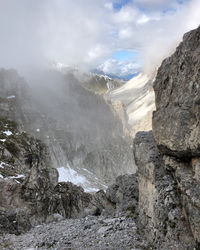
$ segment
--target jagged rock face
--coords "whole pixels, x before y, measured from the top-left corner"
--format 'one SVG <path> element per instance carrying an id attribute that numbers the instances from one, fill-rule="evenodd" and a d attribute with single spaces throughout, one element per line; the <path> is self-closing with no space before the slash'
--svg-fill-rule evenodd
<path id="1" fill-rule="evenodd" d="M 138 167 L 139 202 L 139 220 L 147 238 L 152 243 L 153 249 L 177 249 L 175 250 L 183 249 L 183 250 L 196 248 L 196 246 L 191 229 L 191 220 L 186 219 L 183 209 L 184 206 L 182 202 L 182 198 L 179 192 L 179 185 L 171 167 L 169 170 L 163 159 L 163 155 L 159 151 L 155 142 L 152 132 L 138 132 L 134 140 L 134 152 L 136 163 Z M 191 207 L 192 203 L 187 200 L 187 204 Z M 195 213 L 192 218 L 196 217 Z M 197 216 L 195 220 L 198 220 Z"/>
<path id="2" fill-rule="evenodd" d="M 200 181 L 199 176 L 200 156 L 200 130 L 199 123 L 200 115 L 199 102 L 200 94 L 199 90 L 200 68 L 200 26 L 199 28 L 186 34 L 183 39 L 183 41 L 178 47 L 172 56 L 164 60 L 158 72 L 154 85 L 156 100 L 156 110 L 153 114 L 153 132 L 155 141 L 152 134 L 141 133 L 137 134 L 134 142 L 134 151 L 136 163 L 138 167 L 139 197 L 139 207 L 141 224 L 147 228 L 147 234 L 149 238 L 152 238 L 155 245 L 160 247 L 159 242 L 163 242 L 163 249 L 168 248 L 172 243 L 173 249 L 193 249 L 193 247 L 199 248 L 200 242 L 200 194 L 199 187 Z"/>
<path id="3" fill-rule="evenodd" d="M 6 138 L 1 141 L 1 153 L 0 184 L 1 189 L 0 200 L 0 231 L 7 231 L 13 233 L 20 233 L 30 229 L 30 227 L 44 221 L 49 213 L 45 206 L 48 206 L 46 198 L 51 195 L 50 189 L 54 187 L 57 183 L 58 175 L 56 169 L 52 167 L 49 155 L 46 146 L 39 141 L 29 136 L 23 132 L 21 133 L 16 124 L 7 120 L 5 124 L 8 132 L 13 133 L 6 136 Z M 14 129 L 10 124 L 15 124 Z M 5 130 L 1 127 L 1 133 Z M 26 190 L 32 190 L 28 193 Z"/>
<path id="4" fill-rule="evenodd" d="M 30 229 L 31 227 L 50 220 L 56 213 L 66 218 L 80 217 L 86 214 L 85 210 L 89 205 L 92 198 L 90 194 L 84 193 L 83 189 L 70 183 L 58 183 L 58 174 L 57 169 L 53 168 L 48 148 L 39 140 L 29 136 L 27 133 L 22 130 L 22 127 L 12 120 L 0 117 L 0 191 L 0 232 L 4 231 L 17 234 L 24 232 Z M 95 208 L 95 202 L 92 207 Z M 90 209 L 87 213 L 91 213 Z"/>
<path id="5" fill-rule="evenodd" d="M 199 122 L 200 118 L 200 44 L 200 27 L 184 35 L 183 42 L 178 47 L 172 56 L 164 60 L 158 72 L 154 85 L 156 106 L 156 110 L 153 115 L 153 131 L 157 144 L 162 152 L 180 157 L 200 156 L 200 126 Z"/>
<path id="6" fill-rule="evenodd" d="M 199 173 L 199 169 L 200 159 L 198 158 L 194 158 L 189 162 L 184 162 L 177 159 L 169 156 L 164 156 L 165 165 L 169 170 L 173 169 L 175 178 L 179 192 L 179 195 L 181 199 L 181 203 L 185 218 L 189 223 L 194 239 L 200 244 L 200 202 Z"/>

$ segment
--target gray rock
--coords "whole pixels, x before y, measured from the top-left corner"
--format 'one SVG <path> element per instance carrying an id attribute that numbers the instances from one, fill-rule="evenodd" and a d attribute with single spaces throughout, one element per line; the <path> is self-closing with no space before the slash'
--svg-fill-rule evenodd
<path id="1" fill-rule="evenodd" d="M 115 206 L 116 208 L 116 212 L 125 212 L 130 209 L 133 213 L 137 211 L 138 199 L 138 186 L 137 177 L 136 173 L 131 175 L 123 175 L 116 178 L 116 182 L 112 185 L 107 188 L 106 192 L 106 196 L 108 200 L 112 202 Z"/>
<path id="2" fill-rule="evenodd" d="M 200 44 L 200 26 L 199 28 L 185 34 L 183 40 L 177 48 L 175 53 L 170 57 L 164 60 L 158 71 L 154 86 L 156 105 L 156 110 L 153 114 L 153 132 L 159 148 L 162 152 L 182 158 L 200 155 L 200 126 L 199 122 L 200 118 Z"/>
<path id="3" fill-rule="evenodd" d="M 111 227 L 113 226 L 103 226 L 105 227 L 101 227 L 97 232 L 98 234 L 102 234 L 103 235 L 108 231 L 113 228 Z"/>
<path id="4" fill-rule="evenodd" d="M 106 249 L 112 249 L 127 250 L 136 249 L 141 250 L 147 248 L 147 243 L 144 239 L 143 235 L 140 236 L 137 232 L 137 226 L 133 220 L 129 218 L 125 218 L 116 220 L 112 217 L 108 218 L 112 221 L 111 225 L 105 224 L 102 225 L 102 221 L 108 220 L 104 217 L 89 216 L 82 219 L 68 219 L 47 224 L 43 224 L 39 227 L 32 228 L 28 233 L 17 236 L 5 234 L 0 236 L 0 249 L 5 250 L 16 250 L 39 249 L 44 250 L 48 249 L 53 250 L 57 249 L 61 250 L 70 249 L 84 250 L 86 249 L 91 250 L 95 249 L 99 250 Z"/>
<path id="5" fill-rule="evenodd" d="M 138 167 L 139 202 L 139 220 L 141 227 L 154 249 L 191 249 L 196 246 L 190 227 L 190 223 L 185 218 L 181 208 L 182 204 L 181 203 L 182 200 L 177 188 L 176 178 L 174 178 L 173 174 L 167 170 L 162 154 L 159 151 L 153 136 L 152 132 L 138 132 L 134 140 L 134 152 L 136 163 Z"/>
<path id="6" fill-rule="evenodd" d="M 166 169 L 173 174 L 173 178 L 175 182 L 181 209 L 184 211 L 183 216 L 176 216 L 180 213 L 175 209 L 168 214 L 168 219 L 173 223 L 179 218 L 184 217 L 190 228 L 195 241 L 200 245 L 200 192 L 199 188 L 200 180 L 199 176 L 200 157 L 200 127 L 199 123 L 200 117 L 200 90 L 200 27 L 195 30 L 191 31 L 184 35 L 183 40 L 177 48 L 174 54 L 170 57 L 164 60 L 158 72 L 154 85 L 156 100 L 156 110 L 153 115 L 153 131 L 157 145 L 160 151 L 165 154 L 164 159 L 164 164 Z M 165 191 L 171 193 L 173 191 L 170 185 Z M 165 204 L 174 202 L 165 197 Z"/>

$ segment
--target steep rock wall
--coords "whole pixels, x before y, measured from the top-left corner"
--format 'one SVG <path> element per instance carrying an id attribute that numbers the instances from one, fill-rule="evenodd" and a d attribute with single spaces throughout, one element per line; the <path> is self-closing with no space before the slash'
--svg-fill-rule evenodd
<path id="1" fill-rule="evenodd" d="M 156 141 L 161 152 L 168 155 L 165 159 L 165 164 L 169 169 L 173 169 L 182 202 L 182 206 L 186 217 L 189 222 L 195 240 L 200 243 L 200 203 L 199 181 L 200 147 L 200 105 L 199 107 L 200 94 L 200 27 L 195 30 L 191 31 L 184 35 L 183 42 L 179 45 L 174 54 L 163 62 L 158 72 L 154 87 L 156 98 L 156 105 L 157 109 L 153 115 L 153 131 Z"/>
<path id="2" fill-rule="evenodd" d="M 177 48 L 175 53 L 170 57 L 164 60 L 159 70 L 153 87 L 155 92 L 156 110 L 153 114 L 153 132 L 157 143 L 162 152 L 179 157 L 185 157 L 200 156 L 200 126 L 199 122 L 200 118 L 200 44 L 200 26 L 199 28 L 184 35 L 183 41 Z"/>
<path id="3" fill-rule="evenodd" d="M 200 130 L 199 122 L 200 118 L 199 100 L 200 96 L 200 27 L 184 35 L 181 43 L 172 56 L 164 60 L 158 71 L 154 86 L 156 101 L 156 110 L 153 114 L 153 133 L 138 133 L 134 141 L 134 151 L 136 163 L 138 167 L 139 197 L 139 201 L 140 223 L 148 238 L 152 243 L 155 249 L 199 249 L 200 245 L 200 192 L 199 188 L 200 184 L 199 174 L 200 160 L 199 156 Z"/>

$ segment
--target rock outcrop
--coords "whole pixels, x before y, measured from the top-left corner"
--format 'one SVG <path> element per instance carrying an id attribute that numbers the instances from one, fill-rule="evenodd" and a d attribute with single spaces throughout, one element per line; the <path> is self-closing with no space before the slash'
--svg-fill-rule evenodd
<path id="1" fill-rule="evenodd" d="M 199 105 L 200 95 L 200 27 L 184 35 L 183 41 L 172 56 L 164 61 L 159 70 L 154 86 L 156 97 L 156 105 L 157 109 L 153 115 L 153 131 L 156 141 L 161 152 L 168 155 L 165 159 L 165 164 L 168 168 L 173 170 L 175 178 L 182 202 L 182 208 L 189 223 L 195 240 L 200 244 L 200 203 L 199 181 L 200 147 L 200 107 Z"/>
<path id="2" fill-rule="evenodd" d="M 60 214 L 61 217 L 68 218 L 74 218 L 85 216 L 85 209 L 89 206 L 93 196 L 84 192 L 83 188 L 76 186 L 69 182 L 65 183 L 58 183 L 58 174 L 56 169 L 51 166 L 51 161 L 47 147 L 42 142 L 31 137 L 23 132 L 21 133 L 16 124 L 8 120 L 6 121 L 6 130 L 7 134 L 1 143 L 0 187 L 1 191 L 0 196 L 0 231 L 18 234 L 25 232 L 33 226 L 53 220 L 55 214 Z M 3 126 L 1 132 L 4 132 Z"/>
<path id="3" fill-rule="evenodd" d="M 200 26 L 199 28 L 184 35 L 183 42 L 178 47 L 172 56 L 164 60 L 159 70 L 153 87 L 155 92 L 156 110 L 153 114 L 153 131 L 157 143 L 162 152 L 181 158 L 194 156 L 196 157 L 200 156 L 200 90 Z"/>
<path id="4" fill-rule="evenodd" d="M 138 203 L 140 229 L 143 230 L 153 249 L 192 249 L 196 246 L 190 227 L 188 220 L 184 217 L 184 213 L 182 209 L 182 200 L 178 189 L 176 180 L 174 176 L 174 172 L 167 168 L 164 163 L 163 156 L 159 151 L 155 142 L 152 132 L 138 132 L 134 140 L 134 152 L 136 163 L 138 167 L 139 205 Z"/>
<path id="5" fill-rule="evenodd" d="M 141 226 L 154 249 L 199 249 L 200 245 L 200 192 L 199 188 L 200 184 L 199 174 L 200 160 L 200 124 L 199 126 L 200 114 L 199 103 L 200 93 L 199 89 L 200 83 L 200 27 L 188 33 L 184 36 L 183 41 L 178 47 L 172 56 L 164 60 L 158 72 L 154 85 L 156 100 L 156 110 L 153 114 L 153 132 L 142 132 L 137 134 L 134 143 L 134 152 L 136 163 L 138 167 L 139 199 L 139 219 Z"/>

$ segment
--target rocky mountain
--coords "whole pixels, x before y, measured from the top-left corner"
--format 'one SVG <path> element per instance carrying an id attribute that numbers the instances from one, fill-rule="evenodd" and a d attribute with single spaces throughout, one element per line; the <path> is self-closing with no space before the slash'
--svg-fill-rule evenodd
<path id="1" fill-rule="evenodd" d="M 113 211 L 114 207 L 108 199 L 103 191 L 93 195 L 84 192 L 84 189 L 89 192 L 105 189 L 107 184 L 122 172 L 134 172 L 134 161 L 131 150 L 130 138 L 123 134 L 122 124 L 118 117 L 109 105 L 105 101 L 104 96 L 97 93 L 97 88 L 91 89 L 84 81 L 80 81 L 76 76 L 53 70 L 38 73 L 35 77 L 31 77 L 29 84 L 14 70 L 0 69 L 0 148 L 1 152 L 0 159 L 0 184 L 1 188 L 0 203 L 0 232 L 6 232 L 18 234 L 25 232 L 32 227 L 42 223 L 57 220 L 57 218 L 78 218 L 90 214 L 94 215 L 98 214 L 107 207 Z M 106 81 L 103 88 L 107 88 Z M 84 188 L 79 187 L 73 184 L 80 185 Z"/>
<path id="2" fill-rule="evenodd" d="M 86 190 L 91 191 L 101 188 L 105 189 L 107 183 L 113 180 L 120 174 L 125 173 L 132 173 L 134 161 L 132 157 L 130 137 L 123 135 L 123 128 L 120 120 L 111 107 L 105 102 L 104 97 L 97 88 L 97 83 L 91 90 L 91 81 L 98 82 L 101 89 L 108 90 L 107 86 L 108 82 L 105 77 L 93 76 L 87 82 L 88 76 L 81 81 L 80 76 L 71 72 L 61 72 L 53 70 L 38 73 L 32 77 L 28 83 L 18 75 L 15 71 L 2 69 L 0 73 L 1 93 L 1 117 L 17 123 L 23 133 L 24 130 L 33 137 L 39 139 L 47 145 L 52 163 L 53 167 L 58 169 L 60 181 L 71 181 L 75 184 L 82 185 Z"/>

